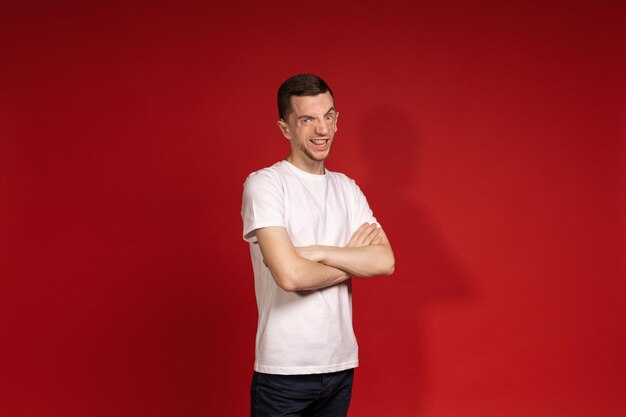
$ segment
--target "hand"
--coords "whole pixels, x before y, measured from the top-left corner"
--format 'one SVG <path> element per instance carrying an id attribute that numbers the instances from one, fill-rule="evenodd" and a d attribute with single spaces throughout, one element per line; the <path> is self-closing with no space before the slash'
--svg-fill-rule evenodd
<path id="1" fill-rule="evenodd" d="M 363 223 L 357 230 L 353 235 L 348 243 L 345 247 L 361 247 L 379 243 L 383 237 L 380 233 L 381 229 L 375 224 Z"/>

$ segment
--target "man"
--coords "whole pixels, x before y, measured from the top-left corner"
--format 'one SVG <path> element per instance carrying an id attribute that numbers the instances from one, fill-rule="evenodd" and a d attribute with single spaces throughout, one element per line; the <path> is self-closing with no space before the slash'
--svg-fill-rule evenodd
<path id="1" fill-rule="evenodd" d="M 351 297 L 351 276 L 366 277 L 391 274 L 394 269 L 394 256 L 386 235 L 375 219 L 365 197 L 355 182 L 344 175 L 326 170 L 324 164 L 333 144 L 338 116 L 332 91 L 321 78 L 309 74 L 300 74 L 286 80 L 278 90 L 279 128 L 291 147 L 287 159 L 250 175 L 244 185 L 242 211 L 244 239 L 249 242 L 254 273 L 256 298 L 259 311 L 254 372 L 251 390 L 251 415 L 257 417 L 300 416 L 346 416 L 351 395 L 353 370 L 358 364 L 358 349 L 352 326 Z"/>

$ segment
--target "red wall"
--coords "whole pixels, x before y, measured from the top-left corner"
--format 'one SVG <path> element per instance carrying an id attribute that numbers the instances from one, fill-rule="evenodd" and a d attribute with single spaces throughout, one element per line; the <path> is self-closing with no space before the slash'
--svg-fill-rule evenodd
<path id="1" fill-rule="evenodd" d="M 624 9 L 615 2 L 514 3 L 489 1 L 473 5 L 451 1 L 408 5 L 362 2 L 353 4 L 285 2 L 274 6 L 179 1 L 167 6 L 144 3 L 96 5 L 27 1 L 1 8 L 0 33 L 0 416 L 241 416 L 247 413 L 256 317 L 248 248 L 241 238 L 240 198 L 245 175 L 287 156 L 287 145 L 276 127 L 275 91 L 284 78 L 301 71 L 318 73 L 333 87 L 340 115 L 337 141 L 327 167 L 348 173 L 360 183 L 395 247 L 398 272 L 392 277 L 355 282 L 355 324 L 362 351 L 351 415 L 383 417 L 509 416 L 626 416 L 626 309 L 624 305 L 626 269 L 626 45 Z"/>

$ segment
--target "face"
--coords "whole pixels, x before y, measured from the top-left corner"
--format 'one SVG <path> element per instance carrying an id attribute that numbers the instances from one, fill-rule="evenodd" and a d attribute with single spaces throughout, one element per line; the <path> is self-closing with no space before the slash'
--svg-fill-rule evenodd
<path id="1" fill-rule="evenodd" d="M 290 141 L 291 153 L 287 160 L 297 167 L 307 172 L 318 174 L 324 174 L 324 161 L 329 155 L 337 127 L 338 112 L 335 111 L 333 99 L 329 92 L 313 96 L 291 96 L 292 111 L 285 120 L 279 120 L 278 125 L 284 136 Z"/>

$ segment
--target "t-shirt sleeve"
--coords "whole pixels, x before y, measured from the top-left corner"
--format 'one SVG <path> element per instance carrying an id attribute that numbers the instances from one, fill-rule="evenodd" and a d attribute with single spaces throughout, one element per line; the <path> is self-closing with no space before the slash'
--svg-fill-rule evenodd
<path id="1" fill-rule="evenodd" d="M 245 181 L 242 200 L 242 208 L 241 212 L 243 223 L 243 239 L 254 244 L 257 240 L 255 231 L 260 228 L 272 226 L 280 226 L 285 227 L 284 214 L 284 191 L 279 179 L 275 177 L 268 172 L 262 170 L 251 174 Z"/>
<path id="2" fill-rule="evenodd" d="M 352 234 L 365 222 L 370 223 L 375 223 L 380 226 L 371 209 L 365 196 L 358 185 L 352 180 L 353 191 L 355 198 L 355 214 L 354 218 L 356 223 L 352 225 L 353 227 Z"/>

